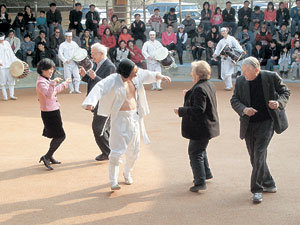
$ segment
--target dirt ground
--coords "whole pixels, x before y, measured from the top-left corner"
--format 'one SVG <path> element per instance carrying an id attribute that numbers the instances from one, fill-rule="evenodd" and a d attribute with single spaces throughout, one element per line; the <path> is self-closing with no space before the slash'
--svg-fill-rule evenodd
<path id="1" fill-rule="evenodd" d="M 124 185 L 122 176 L 120 176 L 121 190 L 113 193 L 109 190 L 107 162 L 98 162 L 93 159 L 99 154 L 91 129 L 92 114 L 82 109 L 81 104 L 85 95 L 86 87 L 81 85 L 82 95 L 72 95 L 63 93 L 58 96 L 61 107 L 62 116 L 67 138 L 54 156 L 64 164 L 54 166 L 54 171 L 49 171 L 37 161 L 47 151 L 49 140 L 41 136 L 42 126 L 38 101 L 34 89 L 22 89 L 16 90 L 17 101 L 0 101 L 0 224 L 11 225 L 59 224 L 144 225 L 300 225 L 300 201 L 299 188 L 300 156 L 299 152 L 300 138 L 299 134 L 300 126 L 300 95 L 299 84 L 288 84 L 292 91 L 292 95 L 288 104 L 287 109 L 290 126 L 283 134 L 274 136 L 269 148 L 268 157 L 269 167 L 278 187 L 277 194 L 264 194 L 263 203 L 253 206 L 249 189 L 251 167 L 245 143 L 239 139 L 239 123 L 238 116 L 231 108 L 229 101 L 232 93 L 223 91 L 223 83 L 214 83 L 217 87 L 218 107 L 221 126 L 221 136 L 210 141 L 208 148 L 208 156 L 214 178 L 208 182 L 206 191 L 197 194 L 187 191 L 192 184 L 192 176 L 187 153 L 188 141 L 180 136 L 180 120 L 173 112 L 173 108 L 181 106 L 183 101 L 182 90 L 191 87 L 193 83 L 173 83 L 160 92 L 147 91 L 151 114 L 145 118 L 146 126 L 151 142 L 150 146 L 142 144 L 140 157 L 133 172 L 134 184 L 130 186 Z"/>

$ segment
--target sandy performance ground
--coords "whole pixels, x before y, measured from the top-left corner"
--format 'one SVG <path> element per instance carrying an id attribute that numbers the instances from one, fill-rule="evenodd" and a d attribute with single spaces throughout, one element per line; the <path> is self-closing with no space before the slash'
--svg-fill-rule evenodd
<path id="1" fill-rule="evenodd" d="M 244 141 L 239 140 L 239 125 L 238 116 L 231 108 L 229 101 L 232 93 L 223 91 L 223 83 L 216 83 L 221 130 L 221 136 L 212 140 L 208 147 L 208 155 L 214 178 L 208 182 L 206 191 L 197 194 L 187 191 L 192 184 L 192 176 L 187 153 L 187 140 L 182 138 L 180 132 L 180 120 L 173 112 L 173 108 L 181 105 L 183 101 L 182 90 L 191 87 L 193 83 L 173 83 L 161 92 L 147 92 L 151 113 L 146 119 L 146 127 L 151 140 L 150 146 L 142 144 L 140 157 L 133 172 L 134 184 L 130 186 L 124 185 L 122 176 L 120 176 L 121 190 L 113 193 L 109 190 L 107 162 L 97 162 L 93 159 L 99 154 L 91 129 L 92 114 L 82 109 L 80 105 L 86 94 L 74 95 L 63 93 L 58 96 L 61 106 L 62 116 L 67 138 L 54 157 L 62 161 L 62 165 L 55 165 L 53 171 L 48 171 L 42 164 L 38 164 L 39 159 L 47 150 L 50 140 L 40 136 L 43 128 L 35 89 L 16 90 L 17 101 L 0 101 L 0 224 L 10 225 L 61 224 L 147 225 L 283 225 L 300 225 L 300 197 L 299 192 L 300 182 L 299 178 L 300 166 L 299 148 L 300 140 L 299 132 L 300 128 L 299 117 L 300 93 L 298 84 L 291 84 L 292 95 L 287 110 L 290 126 L 288 130 L 280 136 L 275 134 L 269 148 L 268 157 L 269 167 L 278 187 L 277 194 L 264 194 L 262 204 L 252 205 L 249 187 L 251 167 Z M 81 89 L 84 93 L 86 87 L 82 85 Z"/>

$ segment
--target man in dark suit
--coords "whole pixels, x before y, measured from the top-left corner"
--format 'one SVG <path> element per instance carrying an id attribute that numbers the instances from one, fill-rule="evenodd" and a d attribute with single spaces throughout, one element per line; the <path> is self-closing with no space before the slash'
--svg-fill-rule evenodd
<path id="1" fill-rule="evenodd" d="M 240 115 L 240 138 L 245 139 L 247 148 L 249 153 L 252 166 L 251 185 L 251 192 L 254 194 L 252 199 L 254 203 L 260 203 L 262 200 L 262 192 L 266 192 L 275 193 L 277 190 L 275 183 L 271 175 L 266 162 L 267 154 L 267 148 L 272 138 L 274 131 L 279 134 L 283 132 L 288 126 L 288 124 L 284 109 L 288 101 L 290 95 L 290 91 L 284 83 L 277 73 L 260 70 L 260 63 L 255 57 L 248 57 L 243 61 L 242 68 L 242 72 L 243 76 L 237 77 L 234 93 L 231 99 L 232 108 Z"/>
<path id="2" fill-rule="evenodd" d="M 88 7 L 90 7 L 90 11 L 86 14 L 86 21 L 85 26 L 86 24 L 86 29 L 88 29 L 92 31 L 94 37 L 98 37 L 98 31 L 97 33 L 98 26 L 100 19 L 99 14 L 96 10 L 95 12 L 95 6 L 96 5 L 92 4 Z"/>
<path id="3" fill-rule="evenodd" d="M 69 27 L 70 30 L 74 29 L 76 30 L 76 34 L 78 37 L 83 30 L 83 28 L 81 23 L 82 17 L 82 13 L 81 9 L 82 7 L 81 3 L 76 3 L 75 5 L 75 9 L 74 9 L 70 11 L 69 18 L 70 22 Z"/>
<path id="4" fill-rule="evenodd" d="M 91 56 L 95 64 L 93 68 L 87 72 L 82 66 L 79 71 L 82 77 L 82 81 L 88 83 L 87 90 L 87 94 L 90 92 L 97 82 L 98 82 L 111 74 L 116 72 L 115 65 L 107 57 L 107 48 L 99 43 L 97 43 L 92 45 L 91 50 Z M 100 161 L 107 160 L 110 152 L 109 144 L 110 128 L 110 121 L 109 117 L 105 117 L 97 115 L 98 107 L 98 103 L 93 111 L 94 115 L 92 125 L 92 127 L 96 143 L 102 152 L 102 153 L 94 159 Z"/>

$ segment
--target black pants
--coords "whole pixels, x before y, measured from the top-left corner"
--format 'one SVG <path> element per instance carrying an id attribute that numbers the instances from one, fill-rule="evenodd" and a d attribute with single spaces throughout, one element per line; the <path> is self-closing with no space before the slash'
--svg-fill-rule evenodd
<path id="1" fill-rule="evenodd" d="M 218 78 L 221 79 L 221 60 L 216 60 L 218 61 L 212 60 L 207 60 L 207 61 L 211 66 L 216 65 L 217 65 L 218 69 Z"/>
<path id="2" fill-rule="evenodd" d="M 271 140 L 274 133 L 273 122 L 272 120 L 268 120 L 261 122 L 249 123 L 245 138 L 246 143 L 250 158 L 252 166 L 251 183 L 251 193 L 259 193 L 263 192 L 263 187 L 272 187 L 276 185 L 272 177 L 268 168 L 266 160 L 267 156 L 267 148 Z"/>
<path id="3" fill-rule="evenodd" d="M 116 48 L 109 48 L 108 53 L 108 54 L 110 58 L 113 63 L 116 61 Z"/>
<path id="4" fill-rule="evenodd" d="M 193 50 L 192 49 L 193 60 L 201 60 L 202 54 L 204 50 L 204 49 L 197 47 Z"/>
<path id="5" fill-rule="evenodd" d="M 211 175 L 211 172 L 209 167 L 208 160 L 206 152 L 206 149 L 209 142 L 209 139 L 205 139 L 201 140 L 190 140 L 188 150 L 188 152 L 190 160 L 190 164 L 192 169 L 194 180 L 195 181 L 193 181 L 195 185 L 205 185 L 206 177 L 207 176 Z"/>
<path id="6" fill-rule="evenodd" d="M 45 156 L 47 160 L 48 159 L 52 158 L 52 157 L 55 152 L 59 147 L 64 140 L 65 140 L 65 136 L 58 138 L 54 138 L 51 140 L 49 149 Z"/>
<path id="7" fill-rule="evenodd" d="M 93 118 L 92 127 L 93 132 L 94 134 L 95 140 L 102 153 L 107 156 L 110 154 L 109 140 L 110 132 L 110 119 L 106 117 L 100 116 L 95 114 Z"/>
<path id="8" fill-rule="evenodd" d="M 166 46 L 165 46 L 169 51 L 174 50 L 176 50 L 176 45 L 173 43 L 170 44 Z"/>

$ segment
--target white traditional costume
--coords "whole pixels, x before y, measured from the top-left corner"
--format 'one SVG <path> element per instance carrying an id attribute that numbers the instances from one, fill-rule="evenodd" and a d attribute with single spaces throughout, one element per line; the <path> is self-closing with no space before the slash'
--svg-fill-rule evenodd
<path id="1" fill-rule="evenodd" d="M 146 70 L 138 69 L 137 76 L 131 80 L 136 88 L 137 109 L 133 111 L 120 111 L 120 110 L 126 99 L 126 90 L 121 75 L 117 73 L 115 73 L 98 82 L 87 96 L 82 105 L 84 109 L 89 105 L 96 106 L 99 100 L 98 115 L 105 116 L 111 116 L 111 133 L 109 142 L 111 151 L 109 157 L 109 177 L 112 187 L 118 185 L 119 165 L 121 161 L 121 157 L 125 152 L 126 158 L 123 175 L 125 179 L 132 179 L 130 174 L 133 168 L 135 162 L 139 155 L 140 137 L 140 132 L 139 119 L 141 123 L 141 130 L 145 143 L 150 143 L 144 127 L 143 117 L 149 113 L 149 109 L 143 84 L 149 84 L 156 81 L 156 73 Z"/>
<path id="2" fill-rule="evenodd" d="M 221 64 L 221 78 L 224 80 L 226 89 L 232 89 L 232 74 L 234 73 L 234 69 L 235 65 L 232 61 L 230 57 L 225 57 L 227 58 L 222 57 Z M 219 41 L 216 47 L 216 49 L 214 53 L 217 56 L 219 56 L 223 47 L 227 45 L 231 48 L 234 48 L 241 52 L 244 51 L 236 39 L 232 36 L 228 35 L 227 38 L 224 38 Z"/>
<path id="3" fill-rule="evenodd" d="M 145 42 L 142 48 L 142 53 L 146 60 L 148 70 L 161 73 L 161 64 L 156 60 L 155 59 L 155 51 L 159 48 L 163 47 L 161 43 L 159 41 L 155 40 L 154 41 L 148 40 L 149 41 Z M 158 81 L 152 84 L 153 88 L 153 90 L 156 89 L 161 89 L 161 80 Z M 154 31 L 150 31 L 149 34 L 155 34 L 155 32 Z M 153 57 L 151 58 L 153 59 L 148 59 L 149 56 Z"/>
<path id="4" fill-rule="evenodd" d="M 14 97 L 14 92 L 15 78 L 12 77 L 9 69 L 11 64 L 17 60 L 18 60 L 15 55 L 9 43 L 5 40 L 4 39 L 5 36 L 1 36 L 0 39 L 4 41 L 0 44 L 0 64 L 2 64 L 2 66 L 0 66 L 0 85 L 1 87 L 4 100 L 7 100 L 7 96 L 6 87 L 4 86 L 8 85 L 11 99 L 16 99 L 15 95 Z"/>
<path id="5" fill-rule="evenodd" d="M 75 50 L 79 48 L 79 47 L 74 41 L 68 42 L 66 39 L 66 41 L 60 44 L 59 49 L 58 56 L 63 63 L 64 67 L 64 77 L 65 81 L 68 78 L 72 78 L 73 83 L 72 81 L 69 85 L 70 90 L 70 94 L 74 92 L 73 82 L 74 84 L 76 93 L 81 93 L 79 90 L 80 83 L 80 79 L 79 70 L 77 65 L 73 60 Z M 66 36 L 72 36 L 72 32 L 68 32 L 67 31 Z"/>

